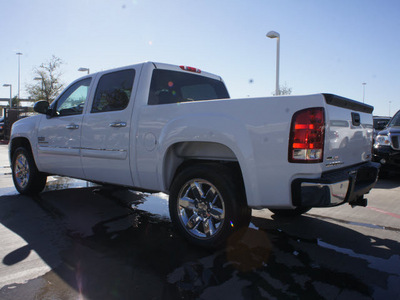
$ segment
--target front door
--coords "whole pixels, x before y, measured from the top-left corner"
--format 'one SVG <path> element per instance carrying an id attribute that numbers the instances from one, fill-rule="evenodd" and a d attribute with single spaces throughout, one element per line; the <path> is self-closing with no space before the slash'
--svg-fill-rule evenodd
<path id="1" fill-rule="evenodd" d="M 84 116 L 82 127 L 82 163 L 86 179 L 96 181 L 129 186 L 133 185 L 130 167 L 129 155 L 130 151 L 130 141 L 131 119 L 134 99 L 134 95 L 131 95 L 136 89 L 137 82 L 134 81 L 136 71 L 135 68 L 129 68 L 102 74 L 99 79 L 90 110 Z"/>
<path id="2" fill-rule="evenodd" d="M 74 177 L 79 178 L 84 178 L 81 162 L 80 154 L 81 134 L 81 128 L 83 117 L 83 112 L 87 101 L 91 78 L 86 78 L 71 85 L 51 106 L 52 112 L 51 116 L 47 116 L 43 115 L 38 128 L 38 161 L 41 171 L 49 173 Z"/>

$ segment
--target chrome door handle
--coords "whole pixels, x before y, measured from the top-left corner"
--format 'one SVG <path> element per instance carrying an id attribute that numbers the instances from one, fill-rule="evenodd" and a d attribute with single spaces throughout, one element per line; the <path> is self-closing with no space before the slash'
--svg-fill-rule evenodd
<path id="1" fill-rule="evenodd" d="M 66 124 L 66 129 L 72 129 L 70 130 L 79 129 L 79 125 L 71 124 L 67 125 Z"/>
<path id="2" fill-rule="evenodd" d="M 127 125 L 127 123 L 125 122 L 113 122 L 108 125 L 111 127 L 119 128 L 123 127 L 126 127 Z"/>

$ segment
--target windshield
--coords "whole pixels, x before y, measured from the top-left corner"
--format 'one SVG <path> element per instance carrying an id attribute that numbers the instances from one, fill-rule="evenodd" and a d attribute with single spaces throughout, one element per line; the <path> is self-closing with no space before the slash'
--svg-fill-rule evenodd
<path id="1" fill-rule="evenodd" d="M 390 118 L 374 118 L 373 121 L 373 125 L 374 129 L 379 130 L 381 130 L 385 128 L 389 122 L 390 120 Z"/>
<path id="2" fill-rule="evenodd" d="M 400 126 L 400 112 L 399 110 L 391 120 L 388 125 L 388 127 L 396 126 Z"/>

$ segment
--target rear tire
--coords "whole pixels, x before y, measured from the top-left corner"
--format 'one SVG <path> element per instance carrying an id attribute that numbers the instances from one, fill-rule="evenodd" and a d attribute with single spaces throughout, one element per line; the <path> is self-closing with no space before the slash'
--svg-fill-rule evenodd
<path id="1" fill-rule="evenodd" d="M 278 216 L 285 217 L 292 217 L 299 216 L 311 210 L 311 207 L 297 207 L 293 209 L 268 209 L 276 215 Z"/>
<path id="2" fill-rule="evenodd" d="M 169 209 L 172 222 L 178 230 L 190 243 L 207 248 L 216 248 L 224 245 L 228 237 L 237 230 L 243 227 L 247 227 L 251 218 L 251 210 L 247 205 L 244 191 L 242 183 L 236 180 L 235 173 L 229 168 L 223 165 L 205 163 L 190 166 L 177 175 L 171 186 L 169 201 Z"/>
<path id="3" fill-rule="evenodd" d="M 34 195 L 40 193 L 44 188 L 46 184 L 47 176 L 43 173 L 39 172 L 35 163 L 32 153 L 25 148 L 21 147 L 17 148 L 13 155 L 12 160 L 12 171 L 13 181 L 16 188 L 19 193 L 25 195 Z"/>

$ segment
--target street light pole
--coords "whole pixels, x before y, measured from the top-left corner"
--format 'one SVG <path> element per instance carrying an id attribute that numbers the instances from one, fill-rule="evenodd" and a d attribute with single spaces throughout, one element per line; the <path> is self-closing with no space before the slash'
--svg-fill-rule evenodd
<path id="1" fill-rule="evenodd" d="M 279 60 L 280 52 L 280 35 L 278 32 L 274 31 L 269 31 L 266 36 L 270 38 L 276 38 L 277 40 L 277 46 L 276 65 L 276 87 L 275 96 L 280 95 L 279 80 L 279 64 L 280 58 Z"/>
<path id="2" fill-rule="evenodd" d="M 366 83 L 364 83 L 366 82 L 362 83 L 363 87 L 363 104 L 365 101 L 365 87 Z"/>
<path id="3" fill-rule="evenodd" d="M 20 56 L 23 55 L 22 53 L 18 52 L 15 54 L 18 55 L 18 103 L 20 99 Z"/>
<path id="4" fill-rule="evenodd" d="M 11 110 L 12 107 L 12 85 L 10 84 L 3 84 L 4 87 L 10 87 L 10 95 L 9 106 Z"/>

